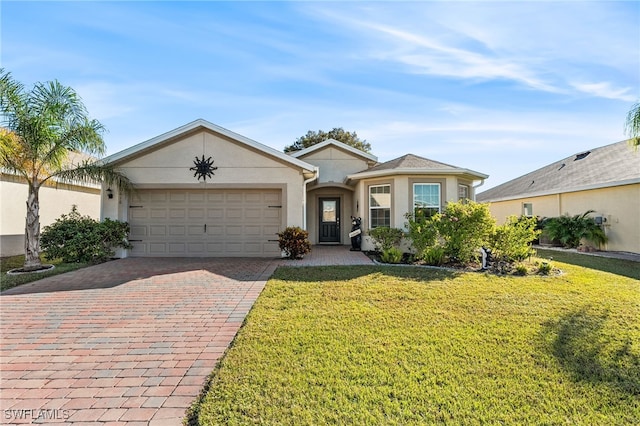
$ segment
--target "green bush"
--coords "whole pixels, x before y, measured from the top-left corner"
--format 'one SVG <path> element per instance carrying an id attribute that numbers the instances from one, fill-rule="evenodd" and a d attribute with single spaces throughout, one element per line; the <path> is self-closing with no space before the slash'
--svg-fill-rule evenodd
<path id="1" fill-rule="evenodd" d="M 465 263 L 477 259 L 481 247 L 486 244 L 495 225 L 495 219 L 491 216 L 488 204 L 466 201 L 461 201 L 448 203 L 445 211 L 432 217 L 439 235 L 443 242 L 445 254 L 451 261 Z"/>
<path id="2" fill-rule="evenodd" d="M 127 238 L 129 231 L 129 223 L 105 219 L 102 223 L 88 216 L 83 216 L 77 211 L 77 207 L 73 206 L 70 214 L 64 214 L 49 226 L 45 227 L 41 235 L 41 246 L 48 259 L 60 259 L 67 263 L 81 262 L 86 263 L 99 263 L 107 260 L 115 254 L 115 249 L 119 247 L 124 248 L 130 248 Z"/>
<path id="3" fill-rule="evenodd" d="M 398 228 L 378 227 L 373 229 L 369 230 L 369 235 L 373 240 L 377 250 L 384 252 L 389 250 L 392 248 L 398 247 L 401 241 L 404 234 L 403 230 Z"/>
<path id="4" fill-rule="evenodd" d="M 381 258 L 382 262 L 386 263 L 395 264 L 401 263 L 403 255 L 403 253 L 398 247 L 392 247 L 382 251 Z"/>
<path id="5" fill-rule="evenodd" d="M 538 264 L 538 273 L 544 275 L 549 275 L 553 269 L 551 262 L 543 261 Z"/>
<path id="6" fill-rule="evenodd" d="M 423 251 L 423 256 L 421 257 L 428 265 L 435 266 L 439 266 L 443 264 L 445 260 L 445 250 L 443 246 L 439 245 L 435 245 L 430 247 Z"/>
<path id="7" fill-rule="evenodd" d="M 431 218 L 416 217 L 411 213 L 407 213 L 405 216 L 408 222 L 406 224 L 408 230 L 407 237 L 411 242 L 411 246 L 417 259 L 424 259 L 430 249 L 435 246 L 438 240 L 438 231 Z"/>
<path id="8" fill-rule="evenodd" d="M 417 257 L 432 265 L 443 264 L 447 259 L 454 262 L 466 263 L 476 259 L 479 255 L 480 248 L 488 242 L 492 231 L 495 225 L 495 221 L 491 215 L 487 204 L 465 200 L 453 203 L 448 203 L 444 211 L 428 218 L 416 217 L 409 213 L 405 216 L 407 219 L 408 237 L 411 241 Z"/>
<path id="9" fill-rule="evenodd" d="M 287 227 L 283 232 L 278 233 L 280 250 L 284 251 L 287 257 L 291 259 L 299 259 L 305 257 L 303 256 L 311 251 L 311 245 L 308 236 L 308 232 L 298 227 Z"/>
<path id="10" fill-rule="evenodd" d="M 504 225 L 495 227 L 491 235 L 491 239 L 490 246 L 495 260 L 511 262 L 516 261 L 521 261 L 536 253 L 532 246 L 533 241 L 537 238 L 541 231 L 537 230 L 537 219 L 534 218 L 510 216 Z"/>
<path id="11" fill-rule="evenodd" d="M 606 235 L 603 229 L 588 215 L 594 212 L 592 209 L 580 215 L 571 216 L 565 215 L 547 219 L 544 224 L 543 232 L 549 239 L 558 241 L 568 248 L 577 248 L 580 244 L 581 240 L 584 239 L 593 243 L 598 246 L 605 243 L 607 239 Z"/>
<path id="12" fill-rule="evenodd" d="M 526 265 L 522 264 L 518 264 L 515 268 L 514 275 L 522 276 L 526 276 L 528 273 L 528 269 Z"/>

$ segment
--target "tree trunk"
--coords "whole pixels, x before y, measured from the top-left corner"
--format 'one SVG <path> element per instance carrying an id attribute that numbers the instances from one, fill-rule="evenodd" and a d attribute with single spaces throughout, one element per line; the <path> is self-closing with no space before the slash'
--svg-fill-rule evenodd
<path id="1" fill-rule="evenodd" d="M 27 202 L 27 208 L 25 232 L 25 262 L 23 268 L 25 270 L 36 270 L 42 267 L 40 256 L 40 228 L 39 205 L 39 187 L 33 184 L 29 184 L 29 192 Z"/>

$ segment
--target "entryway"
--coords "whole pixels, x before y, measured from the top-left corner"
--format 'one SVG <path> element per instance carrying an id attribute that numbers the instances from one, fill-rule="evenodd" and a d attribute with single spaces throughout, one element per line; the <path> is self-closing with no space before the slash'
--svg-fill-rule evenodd
<path id="1" fill-rule="evenodd" d="M 319 198 L 319 243 L 340 243 L 340 198 L 332 197 L 327 197 L 323 198 Z"/>

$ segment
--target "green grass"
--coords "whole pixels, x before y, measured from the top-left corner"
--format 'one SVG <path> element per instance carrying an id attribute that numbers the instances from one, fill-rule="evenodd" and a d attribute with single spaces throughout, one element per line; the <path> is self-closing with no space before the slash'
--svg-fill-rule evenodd
<path id="1" fill-rule="evenodd" d="M 422 268 L 394 267 L 347 267 L 281 268 L 270 279 L 230 349 L 214 371 L 200 401 L 192 407 L 192 424 L 210 425 L 275 424 L 306 425 L 329 424 L 388 425 L 435 424 L 528 424 L 621 425 L 640 424 L 640 282 L 626 277 L 554 262 L 565 273 L 561 276 L 498 277 L 480 273 L 458 273 Z"/>
<path id="2" fill-rule="evenodd" d="M 55 268 L 50 271 L 39 273 L 33 273 L 17 275 L 7 275 L 7 271 L 13 269 L 22 267 L 24 263 L 24 254 L 18 256 L 4 257 L 0 258 L 0 292 L 20 285 L 39 280 L 43 278 L 68 272 L 86 267 L 89 264 L 79 263 L 64 263 L 60 260 L 49 260 L 42 256 L 41 257 L 42 262 L 48 264 L 54 264 Z"/>
<path id="3" fill-rule="evenodd" d="M 539 257 L 552 258 L 557 261 L 599 270 L 629 277 L 640 280 L 640 263 L 629 260 L 610 258 L 565 251 L 554 250 L 536 249 L 537 253 Z"/>

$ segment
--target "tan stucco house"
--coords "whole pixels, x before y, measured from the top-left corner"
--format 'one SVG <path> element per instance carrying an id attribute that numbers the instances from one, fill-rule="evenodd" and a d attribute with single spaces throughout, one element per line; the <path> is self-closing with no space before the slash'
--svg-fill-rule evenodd
<path id="1" fill-rule="evenodd" d="M 128 221 L 131 227 L 130 240 L 134 247 L 122 256 L 246 256 L 267 257 L 280 255 L 276 234 L 288 226 L 299 226 L 309 231 L 311 244 L 350 244 L 351 216 L 361 217 L 363 231 L 378 226 L 404 227 L 406 213 L 418 208 L 440 211 L 448 201 L 474 197 L 475 188 L 488 175 L 408 154 L 385 163 L 379 163 L 374 155 L 360 151 L 335 140 L 328 140 L 303 150 L 287 154 L 200 119 L 108 157 L 104 161 L 115 166 L 133 182 L 136 191 L 129 195 L 121 193 L 115 188 L 103 188 L 101 217 Z M 374 247 L 366 236 L 362 244 L 365 251 Z"/>
<path id="2" fill-rule="evenodd" d="M 28 195 L 28 188 L 25 178 L 3 170 L 0 174 L 0 200 L 1 204 L 0 225 L 0 257 L 24 254 L 26 209 L 26 203 Z M 52 223 L 62 215 L 69 213 L 75 204 L 80 214 L 89 216 L 97 220 L 100 216 L 101 185 L 86 183 L 69 184 L 50 181 L 39 190 L 40 207 L 40 218 L 41 230 Z M 75 154 L 68 161 L 84 160 L 89 158 L 81 154 Z"/>
<path id="3" fill-rule="evenodd" d="M 609 240 L 602 249 L 613 251 L 623 251 L 640 253 L 640 151 L 632 149 L 626 140 L 575 154 L 483 192 L 477 195 L 477 201 L 490 202 L 490 211 L 500 222 L 510 215 L 520 215 L 544 217 L 553 217 L 582 214 L 589 210 L 596 211 L 591 216 L 601 223 Z"/>

